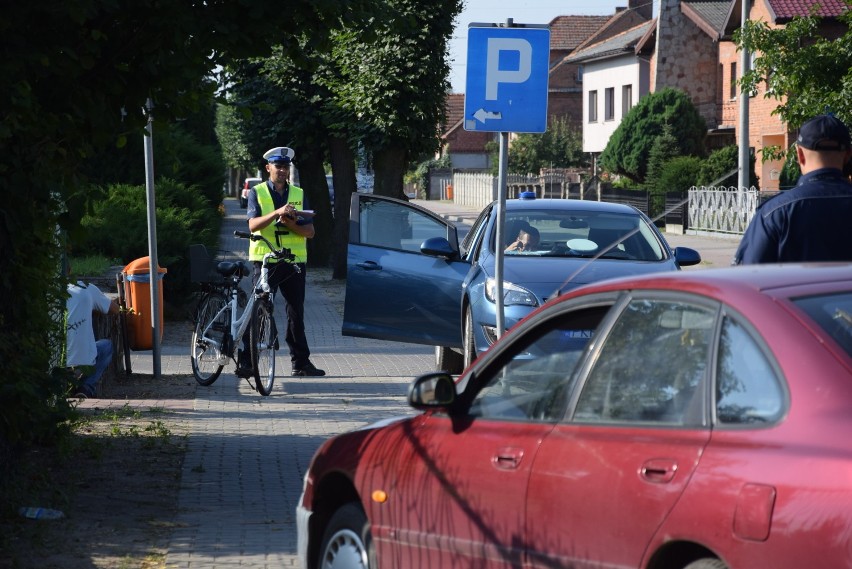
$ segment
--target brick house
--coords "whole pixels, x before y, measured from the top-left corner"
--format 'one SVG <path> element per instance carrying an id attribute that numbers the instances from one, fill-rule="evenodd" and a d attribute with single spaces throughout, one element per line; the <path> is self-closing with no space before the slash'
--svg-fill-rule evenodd
<path id="1" fill-rule="evenodd" d="M 837 38 L 849 29 L 835 18 L 848 9 L 844 0 L 753 0 L 749 12 L 749 20 L 766 22 L 772 28 L 782 27 L 796 17 L 808 16 L 813 5 L 820 5 L 816 14 L 825 19 L 820 23 L 820 35 L 829 38 Z M 734 31 L 741 26 L 741 5 L 739 0 L 728 2 L 730 8 L 724 26 L 724 35 L 719 38 L 719 55 L 718 60 L 721 89 L 719 100 L 719 124 L 735 132 L 739 124 L 739 110 L 737 86 L 732 79 L 738 76 L 739 54 L 731 38 Z M 799 130 L 783 123 L 780 118 L 771 114 L 778 105 L 777 99 L 765 98 L 766 86 L 763 82 L 749 100 L 749 147 L 756 150 L 775 145 L 787 149 L 795 140 Z M 760 178 L 761 190 L 779 190 L 779 178 L 783 161 L 768 161 L 761 163 L 758 153 L 757 173 Z"/>
<path id="2" fill-rule="evenodd" d="M 741 0 L 661 0 L 659 15 L 653 23 L 641 24 L 603 40 L 593 38 L 566 57 L 565 62 L 583 66 L 583 127 L 584 151 L 595 154 L 601 152 L 623 116 L 640 97 L 666 87 L 678 88 L 688 94 L 707 124 L 707 148 L 710 150 L 738 142 L 739 105 L 738 68 L 740 55 L 732 40 L 734 31 L 741 26 Z M 820 4 L 819 15 L 827 18 L 822 24 L 821 33 L 827 37 L 838 37 L 845 29 L 836 19 L 846 8 L 844 0 L 753 0 L 749 12 L 749 19 L 766 21 L 772 27 L 783 26 L 794 17 L 807 15 L 813 5 Z M 777 100 L 765 98 L 765 83 L 749 99 L 749 145 L 754 151 L 773 144 L 786 148 L 795 140 L 796 132 L 770 113 L 777 107 Z M 758 162 L 757 168 L 762 190 L 777 190 L 782 162 Z"/>
<path id="3" fill-rule="evenodd" d="M 657 22 L 647 21 L 600 41 L 589 43 L 565 58 L 565 63 L 583 68 L 583 82 L 582 113 L 581 122 L 583 130 L 583 152 L 598 154 L 603 151 L 610 137 L 621 120 L 638 100 L 649 92 L 650 60 L 643 55 L 643 48 L 651 43 Z"/>

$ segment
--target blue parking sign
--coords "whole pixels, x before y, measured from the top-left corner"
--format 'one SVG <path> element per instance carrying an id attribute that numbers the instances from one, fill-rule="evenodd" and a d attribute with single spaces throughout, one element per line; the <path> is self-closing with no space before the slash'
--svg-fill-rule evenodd
<path id="1" fill-rule="evenodd" d="M 550 31 L 547 26 L 519 25 L 515 27 L 498 27 L 494 24 L 471 24 L 468 30 L 468 46 L 464 117 L 464 129 L 470 131 L 533 133 L 545 133 L 547 120 L 548 81 L 550 46 Z"/>

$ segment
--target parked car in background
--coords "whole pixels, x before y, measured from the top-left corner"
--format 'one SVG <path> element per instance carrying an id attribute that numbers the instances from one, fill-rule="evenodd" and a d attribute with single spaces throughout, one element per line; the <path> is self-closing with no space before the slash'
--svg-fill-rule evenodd
<path id="1" fill-rule="evenodd" d="M 243 187 L 240 194 L 240 207 L 245 209 L 247 206 L 248 194 L 250 189 L 264 180 L 258 177 L 249 177 L 245 179 Z"/>
<path id="2" fill-rule="evenodd" d="M 386 420 L 327 440 L 312 457 L 297 510 L 298 548 L 302 567 L 480 567 L 618 567 L 684 569 L 851 567 L 850 528 L 852 519 L 852 269 L 848 264 L 754 266 L 662 273 L 605 281 L 566 293 L 532 313 L 465 371 L 456 384 L 448 373 L 432 372 L 414 380 L 407 401 L 422 414 Z"/>
<path id="3" fill-rule="evenodd" d="M 350 232 L 343 334 L 436 346 L 436 366 L 443 370 L 458 373 L 496 340 L 495 266 L 496 234 L 496 202 L 484 208 L 460 245 L 456 226 L 430 211 L 404 201 L 361 193 L 353 194 L 350 213 Z M 503 291 L 504 319 L 506 330 L 547 300 L 579 286 L 618 276 L 672 271 L 701 262 L 698 252 L 684 247 L 672 249 L 644 213 L 628 205 L 591 201 L 556 199 L 515 199 L 506 201 L 503 249 L 513 243 L 522 229 L 531 228 L 541 237 L 535 248 L 504 253 Z"/>

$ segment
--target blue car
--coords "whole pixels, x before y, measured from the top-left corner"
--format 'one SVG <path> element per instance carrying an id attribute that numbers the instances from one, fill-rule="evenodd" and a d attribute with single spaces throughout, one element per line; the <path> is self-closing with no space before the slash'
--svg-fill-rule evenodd
<path id="1" fill-rule="evenodd" d="M 615 277 L 669 271 L 700 263 L 700 256 L 693 248 L 671 248 L 647 216 L 629 205 L 592 201 L 557 199 L 507 199 L 504 214 L 503 244 L 496 248 L 497 201 L 485 207 L 460 243 L 456 226 L 428 210 L 401 200 L 367 194 L 352 194 L 343 334 L 436 346 L 436 368 L 456 375 L 496 341 L 495 250 L 503 251 L 503 299 L 506 330 L 551 298 L 582 285 Z"/>

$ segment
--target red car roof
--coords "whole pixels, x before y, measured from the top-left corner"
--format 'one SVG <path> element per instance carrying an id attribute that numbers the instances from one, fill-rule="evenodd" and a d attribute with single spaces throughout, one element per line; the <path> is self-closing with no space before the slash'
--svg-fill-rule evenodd
<path id="1" fill-rule="evenodd" d="M 752 265 L 712 269 L 688 270 L 614 279 L 582 287 L 562 296 L 567 297 L 592 291 L 599 292 L 628 289 L 656 289 L 679 290 L 704 293 L 710 296 L 717 296 L 713 291 L 740 289 L 764 292 L 783 289 L 794 289 L 799 290 L 803 287 L 831 288 L 831 283 L 845 283 L 852 286 L 852 264 L 844 263 L 810 263 L 806 264 L 782 264 Z"/>

